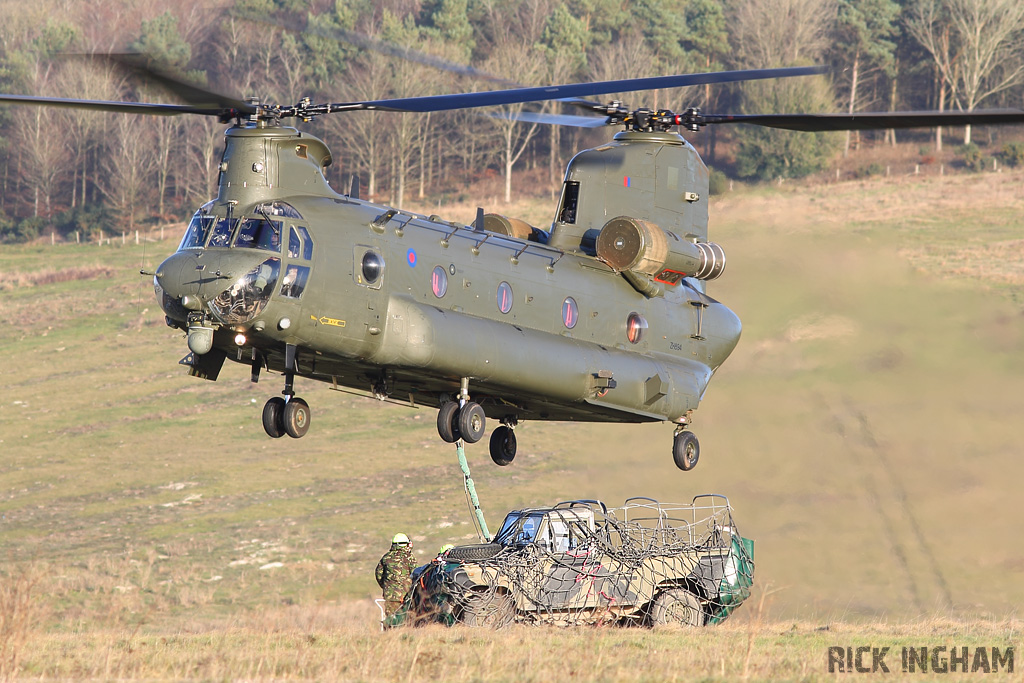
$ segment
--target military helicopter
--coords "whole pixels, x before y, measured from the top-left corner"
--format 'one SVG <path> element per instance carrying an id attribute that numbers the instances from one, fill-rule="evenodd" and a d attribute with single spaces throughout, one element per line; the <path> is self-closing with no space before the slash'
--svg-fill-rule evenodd
<path id="1" fill-rule="evenodd" d="M 437 431 L 442 441 L 474 443 L 484 438 L 488 418 L 499 423 L 488 440 L 492 461 L 509 465 L 517 452 L 516 425 L 525 420 L 674 423 L 673 460 L 684 472 L 697 465 L 700 444 L 688 425 L 712 377 L 738 343 L 742 325 L 733 311 L 707 294 L 706 282 L 723 274 L 725 250 L 708 239 L 708 171 L 697 152 L 675 129 L 694 131 L 707 124 L 742 123 L 809 131 L 1024 122 L 1024 111 L 712 116 L 690 108 L 679 114 L 579 99 L 609 93 L 817 74 L 821 68 L 805 67 L 707 73 L 373 101 L 318 104 L 306 99 L 289 106 L 235 99 L 186 84 L 158 71 L 134 67 L 189 102 L 179 105 L 0 95 L 0 102 L 146 114 L 214 116 L 227 125 L 216 198 L 196 210 L 178 247 L 151 275 L 168 326 L 185 331 L 189 353 L 181 360 L 192 376 L 216 381 L 226 359 L 248 365 L 254 383 L 264 370 L 283 374 L 283 393 L 266 401 L 261 422 L 269 437 L 303 437 L 311 426 L 311 408 L 295 391 L 296 376 L 407 405 L 437 407 Z M 357 177 L 344 194 L 332 189 L 323 174 L 333 158 L 325 142 L 283 121 L 358 110 L 429 112 L 558 99 L 601 116 L 520 115 L 558 125 L 622 125 L 611 142 L 578 153 L 569 163 L 551 225 L 542 229 L 513 217 L 479 211 L 471 226 L 361 199 Z"/>

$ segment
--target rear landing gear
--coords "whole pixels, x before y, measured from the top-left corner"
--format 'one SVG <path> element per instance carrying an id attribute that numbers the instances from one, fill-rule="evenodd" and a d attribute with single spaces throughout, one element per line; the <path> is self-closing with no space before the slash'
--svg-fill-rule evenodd
<path id="1" fill-rule="evenodd" d="M 675 463 L 681 470 L 686 471 L 692 470 L 696 465 L 698 461 L 700 451 L 698 439 L 692 432 L 684 431 L 682 427 L 678 427 L 674 436 L 673 449 L 673 458 Z"/>
<path id="2" fill-rule="evenodd" d="M 470 401 L 461 406 L 455 401 L 443 404 L 439 410 L 437 425 L 439 435 L 444 442 L 454 443 L 461 438 L 467 443 L 476 443 L 483 437 L 486 427 L 486 419 L 483 409 L 479 404 Z"/>
<path id="3" fill-rule="evenodd" d="M 494 463 L 499 466 L 506 466 L 512 463 L 515 457 L 517 448 L 517 442 L 515 434 L 511 425 L 503 424 L 493 430 L 489 444 L 490 454 Z"/>

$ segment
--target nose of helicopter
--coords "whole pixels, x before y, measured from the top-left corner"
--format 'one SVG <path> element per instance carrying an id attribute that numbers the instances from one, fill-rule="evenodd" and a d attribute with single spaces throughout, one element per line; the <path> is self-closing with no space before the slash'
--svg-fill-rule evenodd
<path id="1" fill-rule="evenodd" d="M 223 298 L 228 304 L 235 303 L 232 298 L 253 273 L 259 273 L 262 265 L 268 274 L 261 279 L 256 278 L 262 286 L 260 293 L 269 296 L 271 270 L 276 281 L 277 268 L 268 266 L 262 257 L 252 253 L 218 252 L 191 250 L 182 250 L 168 257 L 160 266 L 155 277 L 155 288 L 158 301 L 168 317 L 182 322 L 186 321 L 189 311 L 207 311 L 216 315 L 225 309 L 224 305 L 217 305 Z M 275 266 L 278 259 L 267 259 L 274 262 Z"/>

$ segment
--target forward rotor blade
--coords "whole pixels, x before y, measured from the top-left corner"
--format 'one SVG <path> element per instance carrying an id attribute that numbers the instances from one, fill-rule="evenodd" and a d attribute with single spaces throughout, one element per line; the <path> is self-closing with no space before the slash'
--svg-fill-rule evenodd
<path id="1" fill-rule="evenodd" d="M 950 126 L 1024 123 L 1024 109 L 1001 109 L 958 112 L 920 111 L 912 112 L 866 113 L 844 114 L 777 114 L 755 115 L 702 115 L 702 124 L 741 123 L 789 130 L 810 132 L 825 131 L 864 130 Z"/>
<path id="2" fill-rule="evenodd" d="M 0 104 L 8 103 L 114 112 L 135 114 L 164 115 L 196 114 L 201 115 L 233 118 L 237 113 L 246 114 L 250 112 L 233 112 L 221 108 L 201 107 L 190 105 L 181 105 L 74 99 L 0 94 Z"/>
<path id="3" fill-rule="evenodd" d="M 144 81 L 148 81 L 158 85 L 190 105 L 203 109 L 235 110 L 240 111 L 254 111 L 251 105 L 240 99 L 209 90 L 184 80 L 177 76 L 156 66 L 148 55 L 136 53 L 110 53 L 95 55 L 83 55 L 87 57 L 109 61 L 134 74 Z"/>
<path id="4" fill-rule="evenodd" d="M 324 105 L 324 113 L 339 111 L 364 110 L 373 110 L 422 113 L 529 102 L 576 98 L 614 93 L 720 83 L 821 74 L 825 72 L 824 67 L 790 67 L 784 68 L 691 74 L 550 86 L 546 86 L 481 92 Z"/>
<path id="5" fill-rule="evenodd" d="M 608 125 L 607 118 L 569 115 L 551 114 L 532 112 L 511 113 L 507 112 L 494 112 L 487 114 L 488 117 L 519 121 L 527 123 L 535 123 L 583 128 L 596 128 Z"/>

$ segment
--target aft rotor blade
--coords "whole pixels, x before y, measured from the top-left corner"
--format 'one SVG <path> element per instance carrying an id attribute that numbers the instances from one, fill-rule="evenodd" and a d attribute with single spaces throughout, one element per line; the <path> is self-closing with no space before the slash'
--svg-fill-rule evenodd
<path id="1" fill-rule="evenodd" d="M 986 125 L 1024 123 L 1024 109 L 1000 109 L 957 112 L 922 111 L 908 112 L 837 114 L 776 114 L 754 115 L 701 115 L 701 124 L 737 123 L 806 132 L 936 127 L 941 126 Z"/>
<path id="2" fill-rule="evenodd" d="M 8 103 L 114 112 L 136 114 L 161 115 L 167 116 L 185 114 L 194 114 L 218 117 L 225 120 L 232 118 L 240 114 L 245 115 L 252 112 L 226 110 L 221 108 L 201 107 L 190 105 L 182 105 L 90 100 L 32 96 L 0 94 L 0 104 Z"/>
<path id="3" fill-rule="evenodd" d="M 579 98 L 614 93 L 775 78 L 803 76 L 825 73 L 825 67 L 788 67 L 784 68 L 690 74 L 551 86 L 532 87 L 480 92 L 323 105 L 323 113 L 356 110 L 373 110 L 421 113 L 540 101 Z"/>

